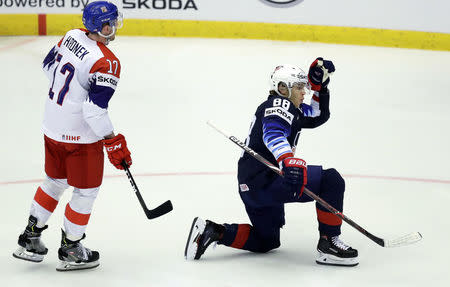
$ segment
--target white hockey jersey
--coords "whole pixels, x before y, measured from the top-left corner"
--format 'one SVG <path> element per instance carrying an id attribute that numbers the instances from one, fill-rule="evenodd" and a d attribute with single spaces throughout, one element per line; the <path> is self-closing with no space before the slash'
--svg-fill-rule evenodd
<path id="1" fill-rule="evenodd" d="M 107 112 L 108 104 L 117 86 L 121 69 L 120 63 L 116 56 L 103 44 L 87 37 L 87 31 L 83 29 L 75 29 L 69 31 L 49 53 L 43 63 L 43 69 L 50 81 L 49 92 L 46 103 L 43 124 L 43 131 L 46 136 L 56 141 L 70 143 L 95 143 L 114 131 Z"/>

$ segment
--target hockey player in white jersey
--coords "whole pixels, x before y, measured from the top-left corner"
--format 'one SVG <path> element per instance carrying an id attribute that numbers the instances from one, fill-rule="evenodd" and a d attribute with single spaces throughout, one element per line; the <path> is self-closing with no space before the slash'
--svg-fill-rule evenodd
<path id="1" fill-rule="evenodd" d="M 65 208 L 61 245 L 58 251 L 59 263 L 56 269 L 60 271 L 93 268 L 99 266 L 99 253 L 83 246 L 80 241 L 85 238 L 85 232 L 94 202 L 102 182 L 104 162 L 103 145 L 111 162 L 117 169 L 123 169 L 122 163 L 130 166 L 132 162 L 124 136 L 115 133 L 108 114 L 108 104 L 117 86 L 120 76 L 121 68 L 120 61 L 105 45 L 114 40 L 116 31 L 122 24 L 122 16 L 114 4 L 104 1 L 88 3 L 83 12 L 83 24 L 87 28 L 70 30 L 49 53 L 43 61 L 43 69 L 50 81 L 46 103 L 43 124 L 45 151 L 45 169 L 46 177 L 42 184 L 38 187 L 32 202 L 28 224 L 18 240 L 19 248 L 12 255 L 17 258 L 40 263 L 48 251 L 41 239 L 41 232 L 47 228 L 46 223 L 55 209 L 62 194 L 70 186 L 74 187 L 72 198 Z"/>

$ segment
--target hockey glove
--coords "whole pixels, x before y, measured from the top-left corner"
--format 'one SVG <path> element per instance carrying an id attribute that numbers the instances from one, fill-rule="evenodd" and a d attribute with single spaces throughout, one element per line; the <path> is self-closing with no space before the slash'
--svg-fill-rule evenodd
<path id="1" fill-rule="evenodd" d="M 311 89 L 319 92 L 327 87 L 330 81 L 329 76 L 335 71 L 335 67 L 332 61 L 324 60 L 320 56 L 311 65 L 308 74 L 308 78 L 311 85 Z"/>
<path id="2" fill-rule="evenodd" d="M 284 185 L 295 192 L 296 195 L 300 188 L 299 198 L 303 194 L 304 188 L 307 183 L 307 167 L 306 163 L 303 159 L 292 157 L 282 160 L 282 170 L 284 178 L 283 179 L 283 185 Z"/>
<path id="3" fill-rule="evenodd" d="M 121 165 L 123 161 L 130 167 L 132 163 L 131 154 L 129 150 L 128 150 L 125 138 L 122 134 L 117 134 L 113 139 L 107 139 L 103 140 L 103 143 L 107 152 L 110 162 L 118 169 L 124 170 L 124 167 Z"/>

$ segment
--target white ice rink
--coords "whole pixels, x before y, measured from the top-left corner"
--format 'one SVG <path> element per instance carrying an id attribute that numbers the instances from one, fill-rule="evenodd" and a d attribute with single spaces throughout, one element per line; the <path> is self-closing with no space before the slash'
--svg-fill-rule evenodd
<path id="1" fill-rule="evenodd" d="M 110 104 L 110 114 L 116 130 L 126 136 L 133 159 L 132 171 L 146 203 L 152 208 L 168 199 L 173 201 L 174 211 L 163 217 L 150 221 L 146 219 L 126 177 L 107 162 L 104 181 L 87 230 L 86 246 L 101 251 L 101 265 L 98 269 L 65 273 L 55 272 L 64 208 L 72 193 L 67 191 L 49 222 L 43 238 L 50 251 L 43 263 L 37 264 L 16 260 L 11 255 L 17 245 L 17 237 L 26 224 L 32 198 L 43 177 L 43 138 L 40 128 L 49 83 L 41 70 L 41 61 L 60 37 L 0 37 L 1 124 L 0 207 L 0 286 L 218 286 L 450 286 L 450 217 L 449 213 L 450 193 L 450 52 L 444 52 L 307 43 L 240 40 L 119 37 L 110 46 L 122 62 L 121 82 Z M 333 59 L 337 69 L 331 80 L 331 118 L 323 127 L 302 132 L 296 155 L 311 163 L 335 168 L 343 174 L 347 184 L 344 211 L 346 215 L 379 237 L 391 238 L 415 231 L 420 231 L 425 239 L 415 245 L 394 249 L 381 248 L 344 222 L 342 238 L 360 251 L 360 265 L 354 268 L 318 266 L 314 260 L 318 235 L 314 204 L 289 204 L 286 209 L 286 224 L 281 234 L 282 246 L 267 254 L 254 254 L 221 246 L 207 251 L 199 262 L 186 262 L 183 257 L 185 242 L 193 217 L 198 216 L 220 222 L 248 223 L 248 219 L 237 192 L 236 166 L 241 150 L 205 124 L 210 119 L 241 139 L 245 139 L 252 116 L 258 104 L 267 97 L 269 74 L 277 64 L 296 63 L 306 69 L 317 56 Z"/>

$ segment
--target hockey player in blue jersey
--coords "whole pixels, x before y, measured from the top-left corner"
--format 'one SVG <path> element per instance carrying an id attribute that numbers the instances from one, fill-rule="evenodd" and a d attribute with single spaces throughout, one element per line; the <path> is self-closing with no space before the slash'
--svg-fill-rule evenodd
<path id="1" fill-rule="evenodd" d="M 259 253 L 265 253 L 280 246 L 280 229 L 285 223 L 284 204 L 294 202 L 309 202 L 314 200 L 302 192 L 305 186 L 341 212 L 343 211 L 343 202 L 345 186 L 344 180 L 335 169 L 323 169 L 322 166 L 308 165 L 301 159 L 294 156 L 301 129 L 318 127 L 329 119 L 329 91 L 327 86 L 335 69 L 333 62 L 317 58 L 311 65 L 307 76 L 302 69 L 291 65 L 282 65 L 275 68 L 270 78 L 272 88 L 268 97 L 256 110 L 246 143 L 249 147 L 275 165 L 279 165 L 285 176 L 281 177 L 247 153 L 243 154 L 238 163 L 238 173 L 239 193 L 252 224 L 218 224 L 198 217 L 194 219 L 185 248 L 185 258 L 189 260 L 200 259 L 209 245 L 214 242 L 218 244 Z M 342 220 L 316 203 L 319 237 L 317 248 L 318 254 L 316 260 L 318 264 L 350 266 L 358 265 L 358 252 L 343 242 L 340 238 Z M 304 97 L 312 88 L 313 92 L 311 105 L 303 104 Z"/>

